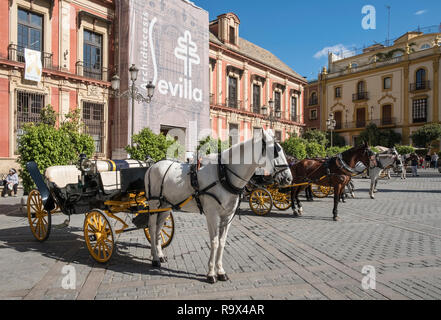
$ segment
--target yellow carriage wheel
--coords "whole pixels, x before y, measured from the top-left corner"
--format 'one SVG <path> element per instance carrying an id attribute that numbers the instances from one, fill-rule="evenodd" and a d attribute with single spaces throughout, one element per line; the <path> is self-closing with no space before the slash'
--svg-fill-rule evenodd
<path id="1" fill-rule="evenodd" d="M 276 189 L 273 191 L 271 191 L 271 194 L 274 206 L 278 209 L 282 211 L 284 211 L 290 208 L 291 206 L 291 197 L 290 192 L 284 193 Z"/>
<path id="2" fill-rule="evenodd" d="M 39 191 L 34 189 L 29 194 L 27 201 L 27 214 L 30 227 L 32 233 L 37 240 L 41 242 L 45 241 L 49 236 L 51 228 L 51 215 L 44 208 L 43 202 Z"/>
<path id="3" fill-rule="evenodd" d="M 174 219 L 172 213 L 169 213 L 169 215 L 166 219 L 160 233 L 161 237 L 160 239 L 162 248 L 166 248 L 172 241 L 174 234 Z M 150 234 L 149 232 L 149 228 L 145 228 L 144 231 L 146 237 L 150 244 L 151 240 Z"/>
<path id="4" fill-rule="evenodd" d="M 313 184 L 312 183 L 311 189 L 314 196 L 318 198 L 324 198 L 331 194 L 331 189 L 333 189 L 332 187 L 324 186 Z M 333 193 L 333 190 L 332 191 Z"/>
<path id="5" fill-rule="evenodd" d="M 83 228 L 85 240 L 89 252 L 93 259 L 100 263 L 105 263 L 109 261 L 115 249 L 115 234 L 113 226 L 108 219 L 103 211 L 95 209 L 88 213 L 85 219 Z"/>
<path id="6" fill-rule="evenodd" d="M 272 208 L 273 202 L 273 200 L 270 193 L 265 189 L 263 189 L 259 188 L 252 191 L 252 192 L 249 199 L 249 204 L 252 210 L 255 214 L 263 216 L 270 212 Z"/>

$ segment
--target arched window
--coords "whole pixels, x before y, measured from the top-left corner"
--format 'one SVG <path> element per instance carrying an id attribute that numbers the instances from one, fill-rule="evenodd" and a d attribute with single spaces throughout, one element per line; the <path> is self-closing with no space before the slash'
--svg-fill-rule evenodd
<path id="1" fill-rule="evenodd" d="M 365 85 L 364 81 L 359 81 L 357 85 L 357 93 L 361 93 L 365 92 Z"/>
<path id="2" fill-rule="evenodd" d="M 431 48 L 430 44 L 426 43 L 425 43 L 421 45 L 420 49 L 423 50 Z"/>
<path id="3" fill-rule="evenodd" d="M 310 99 L 309 105 L 314 105 L 318 104 L 317 92 L 316 94 L 316 92 L 312 92 L 310 98 Z"/>
<path id="4" fill-rule="evenodd" d="M 416 76 L 415 74 L 416 80 L 415 89 L 418 90 L 426 89 L 426 70 L 422 68 L 421 68 L 416 71 Z"/>

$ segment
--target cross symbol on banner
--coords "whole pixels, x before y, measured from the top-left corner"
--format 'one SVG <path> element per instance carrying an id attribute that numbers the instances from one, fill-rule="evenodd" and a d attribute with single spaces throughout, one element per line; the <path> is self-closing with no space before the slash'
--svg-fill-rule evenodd
<path id="1" fill-rule="evenodd" d="M 191 40 L 191 34 L 189 31 L 185 31 L 183 37 L 178 38 L 178 46 L 175 50 L 175 56 L 179 59 L 184 61 L 184 73 L 186 77 L 191 78 L 192 76 L 192 64 L 196 64 L 196 65 L 200 63 L 200 58 L 197 54 L 197 47 L 196 43 Z"/>

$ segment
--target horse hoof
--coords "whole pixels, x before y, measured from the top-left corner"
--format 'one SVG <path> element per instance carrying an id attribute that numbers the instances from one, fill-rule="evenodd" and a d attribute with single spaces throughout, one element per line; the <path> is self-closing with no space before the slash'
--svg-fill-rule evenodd
<path id="1" fill-rule="evenodd" d="M 155 268 L 161 268 L 161 262 L 159 261 L 154 261 L 156 260 L 152 261 L 152 267 Z"/>
<path id="2" fill-rule="evenodd" d="M 216 283 L 216 277 L 214 276 L 207 276 L 207 279 L 208 283 L 212 284 Z"/>
<path id="3" fill-rule="evenodd" d="M 339 217 L 338 216 L 334 216 L 333 219 L 334 221 L 338 221 L 339 219 Z"/>
<path id="4" fill-rule="evenodd" d="M 227 274 L 218 274 L 217 279 L 217 280 L 222 281 L 227 281 L 229 280 L 229 276 L 228 278 Z"/>
<path id="5" fill-rule="evenodd" d="M 160 257 L 159 259 L 160 263 L 164 263 L 168 262 L 168 258 L 164 256 L 165 257 Z"/>
<path id="6" fill-rule="evenodd" d="M 297 211 L 293 211 L 293 213 L 294 217 L 298 217 L 299 215 Z"/>

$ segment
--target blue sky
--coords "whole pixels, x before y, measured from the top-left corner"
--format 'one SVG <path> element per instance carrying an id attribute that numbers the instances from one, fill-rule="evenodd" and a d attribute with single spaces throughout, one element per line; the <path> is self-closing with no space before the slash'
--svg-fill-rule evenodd
<path id="1" fill-rule="evenodd" d="M 386 5 L 390 5 L 390 38 L 394 39 L 408 31 L 421 27 L 434 25 L 439 26 L 441 22 L 441 0 L 422 0 L 414 1 L 402 0 L 370 1 L 348 0 L 331 1 L 319 0 L 312 1 L 284 0 L 275 0 L 271 1 L 259 0 L 191 0 L 197 5 L 208 11 L 210 16 L 210 21 L 215 19 L 220 14 L 230 12 L 236 13 L 241 21 L 240 30 L 240 36 L 270 51 L 297 72 L 309 80 L 316 79 L 320 69 L 327 64 L 327 55 L 328 47 L 343 48 L 350 50 L 386 40 L 388 27 L 388 12 Z M 376 30 L 363 30 L 362 25 L 362 8 L 367 5 L 372 5 L 376 12 Z"/>

